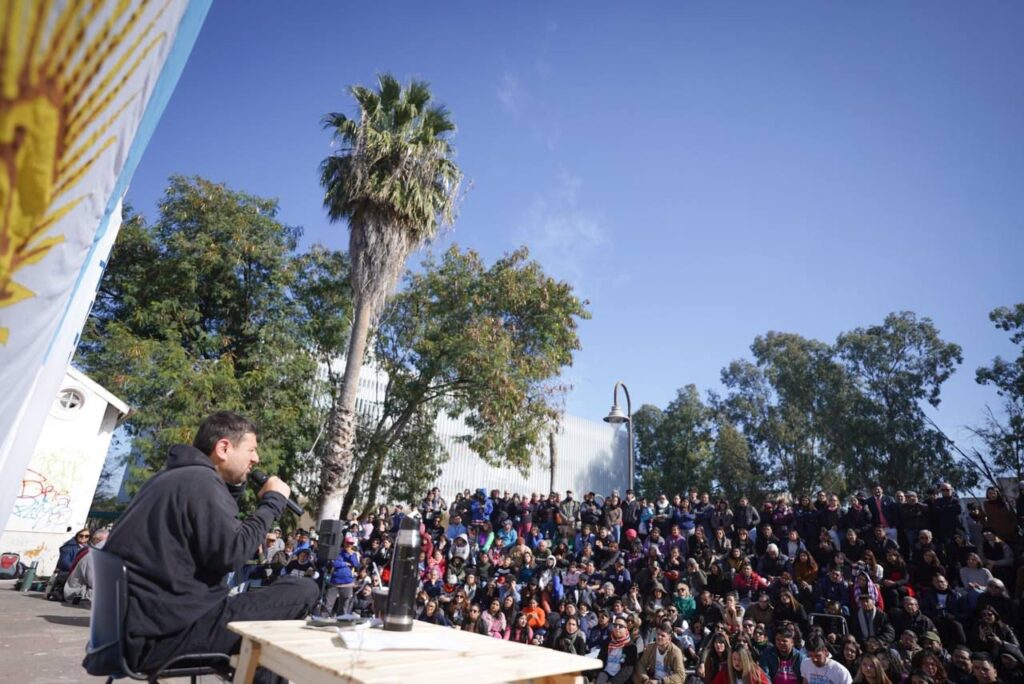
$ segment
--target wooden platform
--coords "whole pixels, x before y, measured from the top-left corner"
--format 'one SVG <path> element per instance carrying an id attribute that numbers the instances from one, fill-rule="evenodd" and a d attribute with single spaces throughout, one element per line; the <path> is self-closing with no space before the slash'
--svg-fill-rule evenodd
<path id="1" fill-rule="evenodd" d="M 510 682 L 534 682 L 538 684 L 582 684 L 585 680 L 579 673 L 602 665 L 599 660 L 496 639 L 470 632 L 419 622 L 414 622 L 414 633 L 426 632 L 449 645 L 455 645 L 455 650 L 420 650 L 360 651 L 345 648 L 335 632 L 306 629 L 304 621 L 254 621 L 229 623 L 228 628 L 244 637 L 234 681 L 249 684 L 258 665 L 293 681 L 303 684 L 334 684 L 343 683 L 378 684 L 422 681 L 435 677 L 445 681 L 459 681 L 464 677 L 475 684 Z"/>

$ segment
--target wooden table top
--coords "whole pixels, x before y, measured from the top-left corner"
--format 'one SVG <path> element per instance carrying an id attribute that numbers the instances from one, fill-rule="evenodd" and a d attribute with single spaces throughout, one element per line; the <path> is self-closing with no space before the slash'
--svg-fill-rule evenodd
<path id="1" fill-rule="evenodd" d="M 260 664 L 280 674 L 308 684 L 347 682 L 366 684 L 418 681 L 427 676 L 441 676 L 452 681 L 467 675 L 474 684 L 482 684 L 545 678 L 554 675 L 580 672 L 601 666 L 601 660 L 558 652 L 551 649 L 501 640 L 474 633 L 416 621 L 413 630 L 419 634 L 430 633 L 454 650 L 411 650 L 365 651 L 345 648 L 336 632 L 307 629 L 303 620 L 231 622 L 228 629 L 260 645 Z"/>

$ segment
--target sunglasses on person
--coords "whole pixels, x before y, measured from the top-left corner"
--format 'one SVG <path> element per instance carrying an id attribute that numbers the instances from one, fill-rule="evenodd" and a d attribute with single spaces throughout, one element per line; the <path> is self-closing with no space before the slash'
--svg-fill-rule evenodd
<path id="1" fill-rule="evenodd" d="M 614 623 L 613 627 L 616 629 L 628 629 L 627 625 L 623 623 Z"/>
<path id="2" fill-rule="evenodd" d="M 81 534 L 76 536 L 77 539 L 83 539 L 87 540 L 91 537 L 90 536 L 89 534 Z"/>

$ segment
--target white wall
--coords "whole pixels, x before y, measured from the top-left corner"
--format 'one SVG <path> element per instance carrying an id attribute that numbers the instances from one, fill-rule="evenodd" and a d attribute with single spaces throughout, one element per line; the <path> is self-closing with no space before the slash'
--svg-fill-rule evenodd
<path id="1" fill-rule="evenodd" d="M 79 371 L 70 367 L 51 407 L 27 470 L 22 477 L 14 507 L 0 540 L 0 551 L 21 553 L 23 562 L 39 561 L 39 574 L 50 574 L 55 567 L 61 545 L 84 525 L 105 460 L 112 434 L 119 421 L 127 412 L 127 406 Z M 76 407 L 66 408 L 60 398 L 67 391 L 74 391 L 84 400 Z"/>
<path id="2" fill-rule="evenodd" d="M 626 429 L 570 415 L 564 415 L 556 440 L 558 457 L 554 488 L 563 494 L 566 489 L 574 490 L 578 501 L 588 490 L 605 496 L 617 488 L 623 496 L 628 478 Z M 435 422 L 436 435 L 451 458 L 443 467 L 441 475 L 435 483 L 447 500 L 451 501 L 456 491 L 480 488 L 506 490 L 523 494 L 550 491 L 552 485 L 546 440 L 526 476 L 511 468 L 497 468 L 489 465 L 456 438 L 470 431 L 461 419 L 452 419 L 442 412 Z M 371 365 L 362 368 L 357 393 L 357 411 L 364 416 L 379 416 L 387 382 L 387 375 Z"/>
<path id="3" fill-rule="evenodd" d="M 556 436 L 557 462 L 553 489 L 563 494 L 568 489 L 573 491 L 578 501 L 588 490 L 606 496 L 615 488 L 624 496 L 628 474 L 625 429 L 617 430 L 609 425 L 570 415 L 563 415 L 561 429 Z M 528 495 L 533 492 L 546 493 L 551 490 L 551 478 L 549 452 L 545 443 L 526 476 L 513 469 L 491 467 L 455 437 L 467 431 L 460 421 L 454 421 L 443 415 L 438 418 L 437 434 L 450 456 L 435 484 L 450 503 L 458 490 L 495 489 Z"/>

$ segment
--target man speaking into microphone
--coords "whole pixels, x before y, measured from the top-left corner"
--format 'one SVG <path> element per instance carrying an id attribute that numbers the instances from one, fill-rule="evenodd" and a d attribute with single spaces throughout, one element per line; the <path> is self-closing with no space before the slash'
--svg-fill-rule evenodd
<path id="1" fill-rule="evenodd" d="M 284 577 L 262 590 L 229 597 L 224 577 L 252 556 L 274 521 L 287 506 L 290 487 L 277 477 L 268 477 L 259 490 L 257 508 L 249 517 L 240 520 L 236 498 L 252 467 L 259 463 L 256 426 L 245 417 L 222 410 L 207 417 L 197 431 L 192 446 L 176 445 L 170 449 L 166 468 L 142 485 L 111 533 L 104 549 L 122 558 L 128 571 L 128 608 L 125 627 L 129 665 L 143 671 L 153 671 L 174 656 L 192 652 L 236 653 L 241 638 L 225 629 L 228 622 L 246 620 L 297 619 L 306 615 L 318 599 L 318 585 L 307 578 Z"/>

